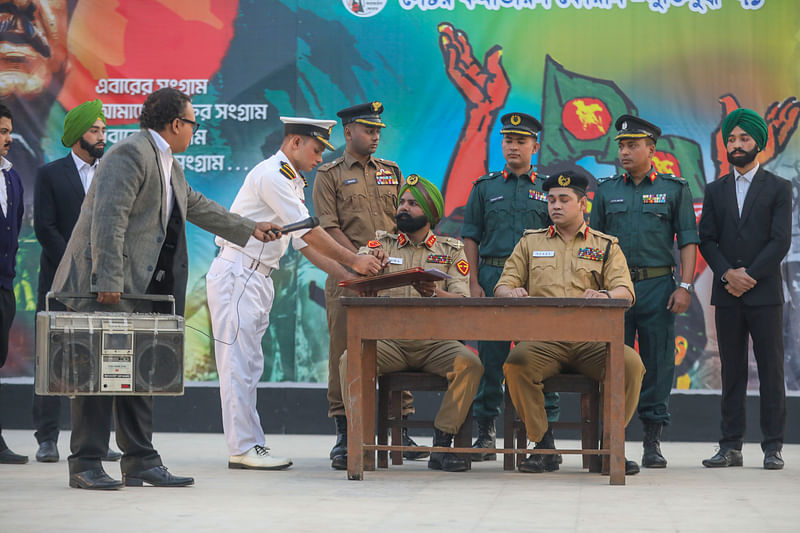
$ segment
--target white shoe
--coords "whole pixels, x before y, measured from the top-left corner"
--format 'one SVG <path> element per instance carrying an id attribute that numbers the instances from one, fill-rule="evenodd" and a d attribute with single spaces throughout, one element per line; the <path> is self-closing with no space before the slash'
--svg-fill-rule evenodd
<path id="1" fill-rule="evenodd" d="M 271 456 L 268 448 L 262 446 L 256 445 L 245 453 L 238 455 L 232 455 L 229 457 L 228 468 L 233 469 L 279 470 L 288 468 L 293 464 L 291 458 L 286 458 Z"/>

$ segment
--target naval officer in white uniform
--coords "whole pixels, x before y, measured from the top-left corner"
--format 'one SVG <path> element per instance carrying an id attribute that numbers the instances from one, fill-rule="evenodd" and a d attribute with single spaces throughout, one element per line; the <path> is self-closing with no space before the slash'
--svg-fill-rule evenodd
<path id="1" fill-rule="evenodd" d="M 383 266 L 380 260 L 370 256 L 358 256 L 337 243 L 320 226 L 285 234 L 274 242 L 264 243 L 251 238 L 243 248 L 221 238 L 215 240 L 221 251 L 213 261 L 206 278 L 208 302 L 211 317 L 220 387 L 224 433 L 229 451 L 229 468 L 276 470 L 288 468 L 292 463 L 291 459 L 273 456 L 265 446 L 265 439 L 256 407 L 257 385 L 263 372 L 263 356 L 261 340 L 269 324 L 269 314 L 274 296 L 271 273 L 279 267 L 280 258 L 287 250 L 290 242 L 314 264 L 333 276 L 343 279 L 353 276 L 342 264 L 361 274 L 376 274 Z M 231 207 L 231 212 L 254 219 L 283 226 L 307 219 L 309 214 L 304 202 L 305 179 L 300 172 L 309 172 L 321 162 L 325 148 L 334 149 L 329 141 L 330 133 L 337 121 L 282 117 L 285 135 L 279 151 L 253 168 L 248 174 Z"/>

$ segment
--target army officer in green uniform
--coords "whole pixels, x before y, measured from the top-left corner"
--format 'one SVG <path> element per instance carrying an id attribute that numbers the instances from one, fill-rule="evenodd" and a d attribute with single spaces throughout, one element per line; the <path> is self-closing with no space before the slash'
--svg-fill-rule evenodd
<path id="1" fill-rule="evenodd" d="M 467 259 L 473 267 L 470 277 L 470 291 L 472 297 L 494 296 L 494 287 L 501 275 L 505 262 L 526 229 L 534 229 L 548 226 L 547 195 L 541 187 L 546 176 L 538 176 L 531 165 L 532 156 L 539 150 L 538 135 L 542 127 L 538 119 L 524 113 L 514 112 L 501 116 L 502 152 L 507 164 L 502 171 L 490 173 L 479 178 L 475 183 L 466 205 L 462 233 Z M 485 370 L 473 407 L 473 414 L 478 424 L 478 437 L 474 448 L 495 448 L 495 419 L 500 412 L 500 406 L 503 400 L 503 375 L 502 368 L 510 349 L 510 342 L 480 341 L 478 345 L 479 355 Z M 547 393 L 545 398 L 549 421 L 558 421 L 558 393 Z M 496 454 L 474 454 L 473 461 L 496 460 Z M 550 470 L 558 469 L 558 457 L 548 456 Z"/>
<path id="2" fill-rule="evenodd" d="M 618 237 L 629 266 L 636 293 L 636 304 L 625 313 L 625 343 L 633 347 L 638 335 L 639 352 L 646 369 L 637 411 L 644 427 L 644 448 L 642 466 L 652 468 L 665 468 L 667 463 L 660 450 L 662 427 L 670 422 L 668 402 L 673 381 L 675 344 L 674 317 L 688 309 L 692 293 L 698 237 L 690 190 L 686 181 L 671 174 L 657 173 L 652 164 L 658 137 L 662 134 L 659 127 L 638 117 L 623 114 L 616 122 L 619 160 L 626 172 L 621 175 L 600 181 L 591 212 L 590 227 Z M 680 253 L 680 281 L 677 285 L 673 276 L 674 257 L 673 244 L 676 240 Z"/>
<path id="3" fill-rule="evenodd" d="M 430 229 L 441 219 L 444 204 L 441 193 L 431 182 L 412 173 L 400 190 L 400 198 L 396 218 L 398 234 L 381 231 L 376 232 L 376 237 L 359 250 L 359 254 L 388 255 L 387 274 L 416 267 L 433 268 L 450 275 L 449 279 L 438 282 L 419 282 L 411 286 L 400 287 L 381 292 L 381 296 L 396 297 L 420 297 L 461 298 L 469 295 L 468 278 L 470 267 L 464 254 L 462 242 L 454 238 L 434 235 Z M 454 436 L 464 422 L 477 390 L 482 372 L 480 360 L 467 346 L 455 340 L 382 340 L 377 342 L 377 368 L 379 374 L 409 370 L 417 370 L 436 374 L 448 378 L 448 388 L 434 422 L 433 446 L 450 447 Z M 430 455 L 428 468 L 452 472 L 468 470 L 466 458 L 454 454 L 437 452 Z M 349 404 L 347 400 L 346 374 L 347 352 L 340 359 L 339 375 L 346 409 Z M 409 321 L 415 320 L 414 316 L 408 316 Z"/>

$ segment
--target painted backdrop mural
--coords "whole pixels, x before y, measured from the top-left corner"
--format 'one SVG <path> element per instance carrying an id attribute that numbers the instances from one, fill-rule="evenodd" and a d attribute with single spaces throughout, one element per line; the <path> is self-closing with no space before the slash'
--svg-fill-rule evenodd
<path id="1" fill-rule="evenodd" d="M 115 0 L 31 0 L 26 7 L 0 0 L 0 97 L 14 112 L 15 142 L 8 157 L 22 175 L 30 205 L 36 167 L 68 153 L 59 141 L 65 111 L 88 98 L 101 98 L 109 122 L 108 143 L 117 142 L 136 130 L 141 104 L 150 91 L 169 85 L 191 94 L 201 126 L 187 152 L 178 157 L 192 186 L 228 206 L 249 169 L 278 149 L 282 133 L 280 114 L 334 119 L 337 110 L 363 101 L 380 100 L 386 108 L 379 156 L 397 161 L 405 174 L 418 173 L 438 183 L 445 192 L 446 216 L 437 231 L 458 236 L 467 195 L 475 178 L 503 166 L 497 117 L 514 109 L 542 118 L 542 148 L 535 161 L 540 174 L 569 167 L 597 179 L 618 172 L 613 120 L 622 113 L 638 114 L 663 127 L 654 164 L 689 180 L 698 218 L 705 184 L 729 170 L 718 128 L 724 114 L 739 106 L 757 109 L 770 124 L 770 141 L 759 161 L 793 183 L 792 248 L 784 264 L 787 389 L 800 392 L 800 140 L 795 133 L 800 115 L 800 14 L 793 0 L 359 0 Z M 266 362 L 263 380 L 326 383 L 327 339 L 323 291 L 325 276 L 292 250 L 274 275 L 276 298 L 264 343 Z M 697 298 L 676 325 L 676 389 L 718 389 L 719 365 L 710 296 L 711 273 L 701 259 L 696 270 Z M 190 276 L 187 312 L 187 379 L 216 380 L 203 276 L 216 252 L 212 236 L 190 225 Z M 17 307 L 10 357 L 2 375 L 30 376 L 33 370 L 33 328 L 39 249 L 32 230 L 32 209 L 28 205 L 18 260 Z M 338 157 L 345 147 L 340 126 L 332 134 Z"/>

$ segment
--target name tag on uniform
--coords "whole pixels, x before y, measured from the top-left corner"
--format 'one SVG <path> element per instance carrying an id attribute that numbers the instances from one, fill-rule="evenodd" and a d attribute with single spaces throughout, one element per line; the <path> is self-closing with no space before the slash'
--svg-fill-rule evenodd
<path id="1" fill-rule="evenodd" d="M 612 199 L 608 202 L 611 204 L 624 203 L 624 198 L 618 198 L 614 199 Z"/>
<path id="2" fill-rule="evenodd" d="M 661 193 L 657 194 L 646 194 L 642 196 L 642 200 L 644 204 L 661 204 L 666 203 L 666 193 Z"/>
<path id="3" fill-rule="evenodd" d="M 537 250 L 532 252 L 532 256 L 535 257 L 554 257 L 555 255 L 555 251 L 543 251 Z"/>
<path id="4" fill-rule="evenodd" d="M 378 185 L 399 185 L 398 179 L 392 172 L 386 169 L 379 169 L 376 174 L 376 181 Z"/>
<path id="5" fill-rule="evenodd" d="M 403 259 L 399 257 L 389 257 L 388 259 L 388 263 L 394 265 L 402 265 L 403 263 Z"/>
<path id="6" fill-rule="evenodd" d="M 343 182 L 343 185 L 349 185 L 354 184 L 358 182 L 358 179 L 356 178 L 350 178 L 352 179 L 348 179 Z"/>
<path id="7" fill-rule="evenodd" d="M 501 195 L 493 198 L 491 198 L 489 199 L 489 203 L 493 203 L 497 201 L 505 199 L 503 195 Z"/>

